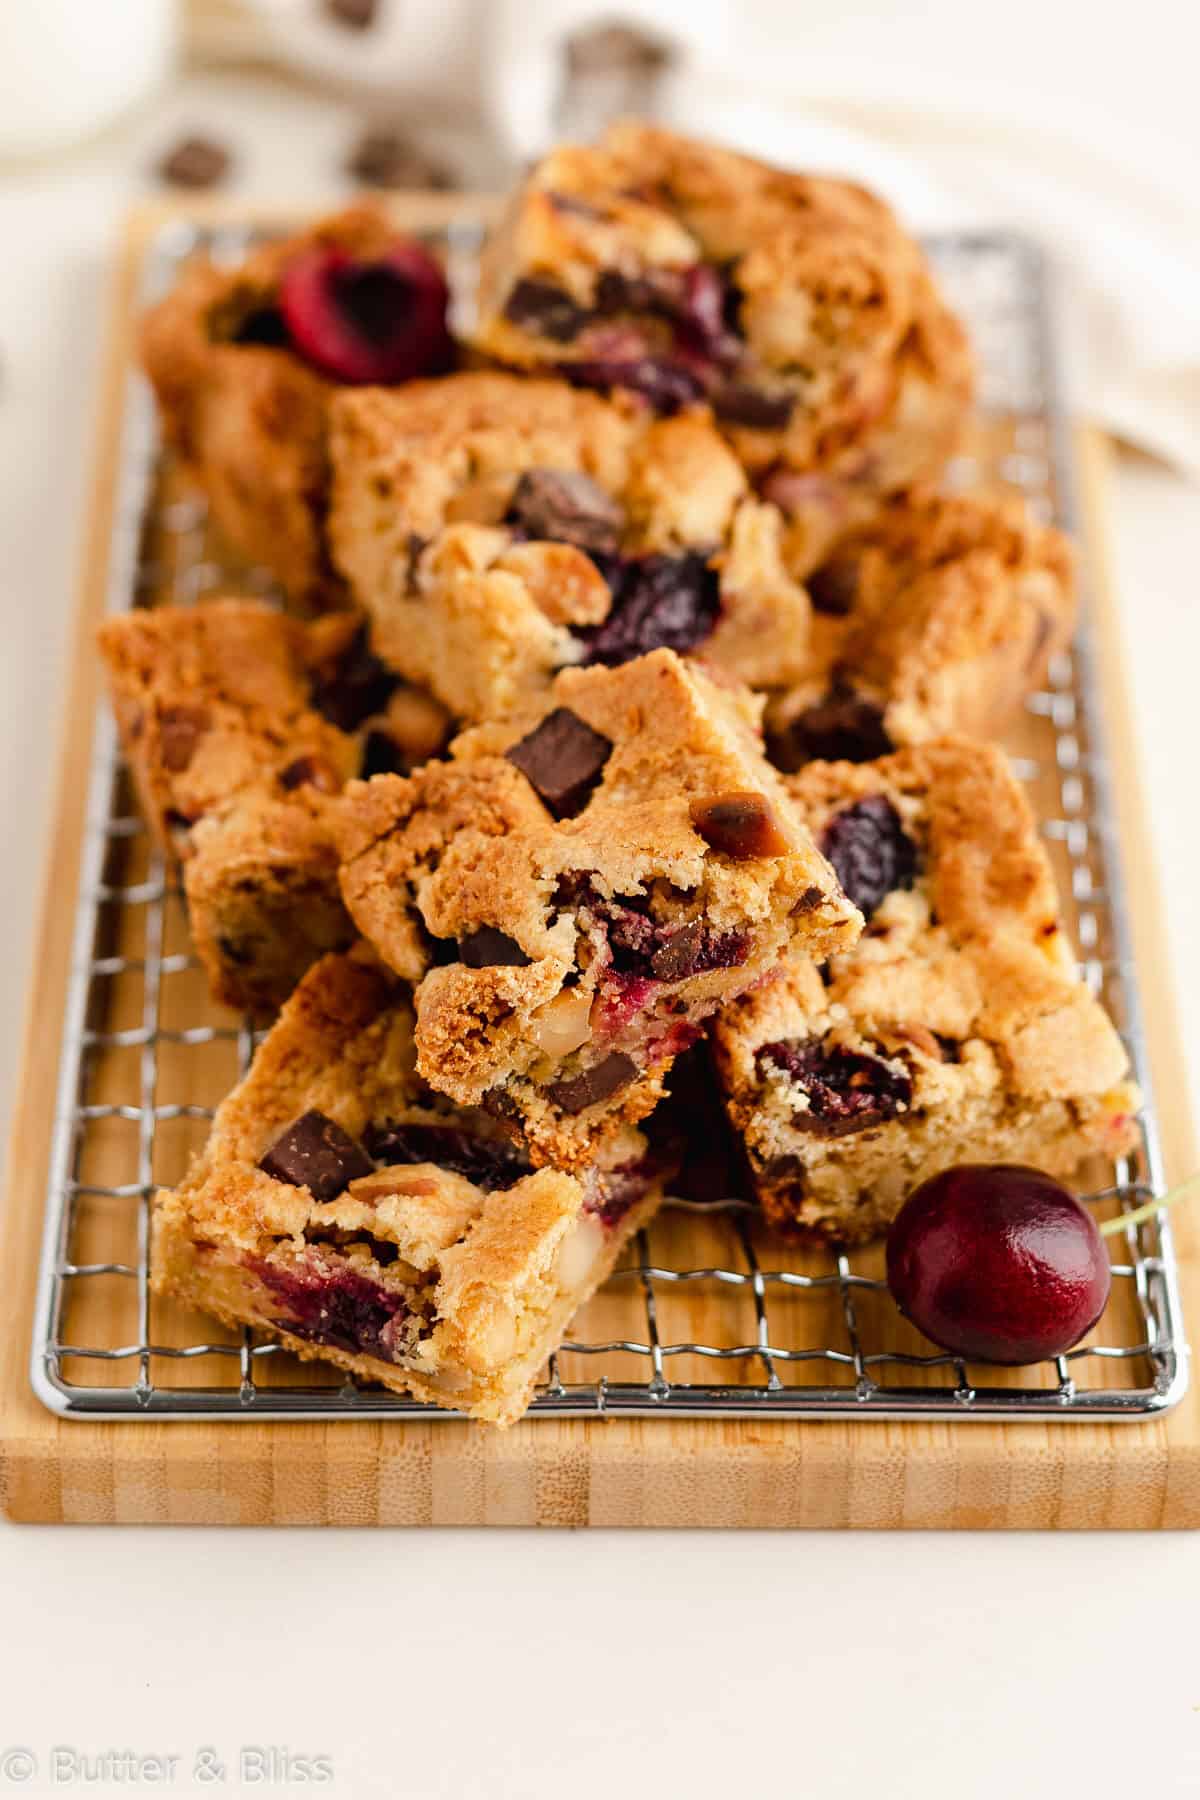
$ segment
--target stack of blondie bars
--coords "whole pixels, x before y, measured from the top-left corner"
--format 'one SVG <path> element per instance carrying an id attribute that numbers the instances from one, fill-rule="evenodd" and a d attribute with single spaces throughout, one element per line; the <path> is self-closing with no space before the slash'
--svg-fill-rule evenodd
<path id="1" fill-rule="evenodd" d="M 287 607 L 238 596 L 110 618 L 101 637 L 125 752 L 152 830 L 181 869 L 195 949 L 218 1000 L 273 1023 L 185 1181 L 156 1201 L 155 1287 L 360 1376 L 501 1424 L 522 1414 L 546 1357 L 680 1173 L 735 1135 L 741 1180 L 773 1228 L 854 1244 L 883 1231 L 913 1184 L 959 1160 L 1022 1160 L 1067 1176 L 1089 1155 L 1128 1149 L 1139 1102 L 1116 1031 L 1078 978 L 1034 818 L 1004 756 L 991 742 L 1071 637 L 1074 603 L 1071 547 L 1017 503 L 938 486 L 971 413 L 972 358 L 919 248 L 880 201 L 848 183 L 787 173 L 641 124 L 621 124 L 593 147 L 556 149 L 515 192 L 484 253 L 470 339 L 451 339 L 441 269 L 379 211 L 357 208 L 223 268 L 199 263 L 145 321 L 144 356 L 167 440 L 235 554 L 272 571 Z"/>

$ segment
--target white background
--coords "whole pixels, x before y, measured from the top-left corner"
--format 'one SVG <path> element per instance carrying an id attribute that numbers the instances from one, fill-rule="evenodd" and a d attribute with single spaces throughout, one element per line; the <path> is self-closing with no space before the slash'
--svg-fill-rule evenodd
<path id="1" fill-rule="evenodd" d="M 42 1794 L 52 1745 L 180 1754 L 175 1791 L 189 1792 L 193 1753 L 212 1744 L 234 1777 L 238 1747 L 269 1744 L 333 1759 L 336 1795 L 639 1796 L 949 1796 L 1192 1794 L 1200 1790 L 1200 1542 L 1191 1537 L 249 1532 L 0 1528 L 0 1800 L 6 1746 L 29 1746 L 44 1772 L 22 1791 Z M 0 887 L 0 1102 L 10 1100 L 61 700 L 59 684 L 84 495 L 104 244 L 166 122 L 145 117 L 62 165 L 0 177 L 0 534 L 4 656 L 0 657 L 0 797 L 5 875 Z M 824 54 L 862 58 L 877 13 L 890 55 L 990 85 L 1032 87 L 1068 119 L 1086 102 L 1110 119 L 1115 160 L 1125 131 L 1162 143 L 1161 182 L 1189 181 L 1200 160 L 1193 54 L 1182 5 L 1010 0 L 1001 8 L 942 1 L 904 8 L 811 6 Z M 1165 1103 L 1195 1106 L 1200 1080 L 1200 946 L 1197 933 L 1196 672 L 1200 664 L 1200 520 L 1194 492 L 1151 463 L 1122 462 L 1115 527 L 1128 671 L 1138 710 L 1143 791 L 1171 928 L 1160 952 L 1175 970 L 1188 1051 Z M 173 114 L 238 128 L 251 185 L 271 194 L 316 193 L 347 121 L 335 108 L 315 113 L 293 134 L 289 98 L 243 89 L 219 101 L 195 88 Z M 296 1782 L 241 1791 L 303 1792 Z"/>

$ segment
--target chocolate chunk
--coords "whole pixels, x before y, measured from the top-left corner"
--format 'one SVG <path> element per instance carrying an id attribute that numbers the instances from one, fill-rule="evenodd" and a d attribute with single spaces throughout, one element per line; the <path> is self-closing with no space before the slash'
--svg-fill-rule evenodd
<path id="1" fill-rule="evenodd" d="M 507 751 L 507 759 L 522 771 L 552 814 L 558 819 L 575 816 L 585 806 L 614 748 L 611 740 L 594 730 L 569 709 L 558 707 L 548 714 L 533 731 Z"/>
<path id="2" fill-rule="evenodd" d="M 743 931 L 713 932 L 700 920 L 694 920 L 666 936 L 651 958 L 651 971 L 656 979 L 665 982 L 679 981 L 712 970 L 741 966 L 747 959 L 751 946 L 750 933 Z"/>
<path id="3" fill-rule="evenodd" d="M 385 189 L 448 190 L 458 185 L 454 175 L 445 164 L 422 150 L 410 136 L 392 127 L 374 125 L 365 129 L 347 160 L 346 171 L 364 185 Z"/>
<path id="4" fill-rule="evenodd" d="M 352 1181 L 373 1172 L 373 1163 L 363 1148 L 334 1121 L 319 1111 L 310 1109 L 286 1129 L 263 1157 L 258 1166 L 275 1179 L 297 1187 L 307 1187 L 318 1202 L 328 1202 L 341 1194 Z"/>
<path id="5" fill-rule="evenodd" d="M 214 140 L 198 135 L 192 135 L 182 139 L 160 159 L 156 169 L 160 179 L 170 185 L 192 189 L 203 189 L 218 185 L 228 173 L 231 163 L 230 151 Z"/>
<path id="6" fill-rule="evenodd" d="M 577 336 L 590 317 L 587 309 L 578 305 L 565 291 L 550 283 L 523 278 L 515 284 L 504 306 L 504 315 L 510 322 L 524 330 L 535 331 L 556 342 L 569 342 Z"/>
<path id="7" fill-rule="evenodd" d="M 824 896 L 821 889 L 816 886 L 808 886 L 801 893 L 791 908 L 791 916 L 796 917 L 802 916 L 817 909 L 822 903 Z"/>
<path id="8" fill-rule="evenodd" d="M 832 865 L 847 896 L 868 919 L 887 895 L 894 890 L 911 888 L 919 863 L 917 847 L 904 831 L 898 812 L 885 795 L 875 793 L 833 815 L 826 827 L 819 846 Z"/>
<path id="9" fill-rule="evenodd" d="M 878 1056 L 837 1045 L 827 1047 L 816 1039 L 805 1042 L 776 1042 L 761 1047 L 757 1059 L 761 1073 L 764 1064 L 780 1067 L 808 1098 L 808 1106 L 795 1112 L 791 1119 L 796 1129 L 825 1137 L 848 1135 L 888 1121 L 907 1108 L 912 1098 L 912 1078 L 905 1072 L 896 1070 Z"/>
<path id="10" fill-rule="evenodd" d="M 552 1103 L 565 1113 L 576 1115 L 592 1105 L 609 1098 L 637 1075 L 637 1066 L 630 1057 L 620 1052 L 615 1052 L 576 1076 L 550 1084 L 545 1091 Z"/>
<path id="11" fill-rule="evenodd" d="M 875 704 L 847 691 L 835 689 L 828 697 L 805 710 L 782 732 L 771 735 L 768 752 L 776 766 L 787 772 L 794 772 L 813 759 L 865 762 L 887 754 L 895 748 L 884 726 L 882 711 Z"/>
<path id="12" fill-rule="evenodd" d="M 729 383 L 713 392 L 711 402 L 716 416 L 728 423 L 742 425 L 753 429 L 778 430 L 787 426 L 795 404 L 794 397 L 789 395 L 768 393 L 740 383 Z"/>
<path id="13" fill-rule="evenodd" d="M 528 966 L 531 960 L 514 939 L 496 928 L 485 926 L 458 941 L 459 960 L 467 967 L 477 969 L 495 966 Z"/>
<path id="14" fill-rule="evenodd" d="M 587 646 L 585 662 L 616 666 L 658 648 L 668 648 L 685 655 L 710 635 L 720 614 L 720 586 L 718 572 L 709 566 L 708 557 L 695 552 L 676 557 L 654 555 L 622 561 L 605 574 L 614 595 L 608 616 L 597 626 L 575 633 Z"/>
<path id="15" fill-rule="evenodd" d="M 507 1189 L 532 1172 L 526 1154 L 515 1144 L 503 1138 L 480 1137 L 450 1126 L 390 1122 L 368 1126 L 364 1136 L 372 1156 L 382 1165 L 428 1163 L 461 1176 L 487 1191 Z"/>
<path id="16" fill-rule="evenodd" d="M 704 800 L 694 801 L 691 807 L 691 817 L 694 828 L 713 849 L 736 860 L 776 857 L 789 853 L 792 846 L 782 830 L 770 802 L 762 795 L 752 792 L 735 792 Z"/>
<path id="17" fill-rule="evenodd" d="M 342 783 L 337 773 L 325 759 L 309 753 L 288 764 L 280 773 L 279 782 L 286 791 L 293 791 L 304 786 L 312 786 L 322 793 L 333 794 L 340 791 Z"/>
<path id="18" fill-rule="evenodd" d="M 656 413 L 668 415 L 700 401 L 705 395 L 704 382 L 695 371 L 681 363 L 667 359 L 645 356 L 625 360 L 598 358 L 586 358 L 558 365 L 558 373 L 576 385 L 605 392 L 613 388 L 624 388 L 641 395 Z"/>
<path id="19" fill-rule="evenodd" d="M 371 715 L 382 710 L 398 683 L 398 678 L 369 650 L 365 627 L 359 630 L 337 662 L 320 671 L 313 683 L 312 704 L 324 717 L 344 731 L 354 731 Z"/>
<path id="20" fill-rule="evenodd" d="M 567 542 L 587 551 L 612 554 L 618 550 L 625 516 L 621 507 L 602 487 L 583 472 L 547 468 L 525 471 L 517 483 L 507 512 L 507 521 L 521 527 L 531 538 Z"/>
<path id="21" fill-rule="evenodd" d="M 175 705 L 163 708 L 159 718 L 159 734 L 162 760 L 166 770 L 179 774 L 188 768 L 200 739 L 211 723 L 211 715 L 205 706 Z"/>
<path id="22" fill-rule="evenodd" d="M 361 31 L 370 28 L 379 16 L 380 0 L 324 0 L 324 10 L 332 21 L 347 28 Z"/>
<path id="23" fill-rule="evenodd" d="M 845 617 L 851 612 L 857 599 L 861 565 L 860 558 L 848 555 L 830 560 L 808 577 L 805 584 L 813 606 L 817 611 L 830 616 Z"/>

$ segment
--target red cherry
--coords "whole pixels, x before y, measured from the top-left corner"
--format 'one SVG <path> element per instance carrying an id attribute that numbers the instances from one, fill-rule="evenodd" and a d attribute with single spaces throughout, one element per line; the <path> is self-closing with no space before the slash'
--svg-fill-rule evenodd
<path id="1" fill-rule="evenodd" d="M 1100 1231 L 1091 1215 L 1064 1187 L 1039 1170 L 1019 1165 L 961 1165 L 929 1179 L 910 1195 L 893 1223 L 887 1241 L 887 1281 L 901 1311 L 931 1340 L 963 1358 L 1005 1364 L 1024 1364 L 1055 1358 L 1076 1344 L 1099 1319 L 1109 1295 L 1111 1271 Z"/>
<path id="2" fill-rule="evenodd" d="M 391 384 L 448 368 L 452 346 L 447 325 L 448 289 L 440 266 L 420 245 L 400 242 L 383 257 L 362 261 L 339 249 L 315 249 L 296 258 L 284 272 L 278 301 L 294 349 L 324 374 L 340 382 L 356 384 Z"/>

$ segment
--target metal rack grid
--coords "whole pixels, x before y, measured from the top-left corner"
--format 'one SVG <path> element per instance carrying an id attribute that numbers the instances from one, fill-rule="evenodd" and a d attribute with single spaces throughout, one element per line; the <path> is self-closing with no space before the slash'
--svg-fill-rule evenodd
<path id="1" fill-rule="evenodd" d="M 148 1282 L 149 1219 L 161 1138 L 177 1122 L 205 1124 L 228 1081 L 245 1069 L 256 1042 L 248 1026 L 224 1023 L 193 986 L 193 1011 L 177 1018 L 165 998 L 172 983 L 196 974 L 186 941 L 170 942 L 181 891 L 135 817 L 108 717 L 97 727 L 35 1325 L 31 1380 L 42 1401 L 62 1417 L 455 1417 L 351 1380 L 320 1386 L 275 1344 L 247 1332 L 222 1339 L 194 1316 L 163 1332 Z M 570 1340 L 550 1363 L 529 1416 L 597 1415 L 910 1418 L 1145 1418 L 1179 1401 L 1188 1379 L 1170 1224 L 1164 1213 L 1125 1232 L 1110 1305 L 1096 1337 L 1052 1363 L 1006 1377 L 933 1354 L 901 1323 L 872 1254 L 804 1256 L 764 1237 L 753 1210 L 742 1201 L 669 1202 L 604 1290 L 601 1330 Z M 1086 622 L 1072 655 L 1058 660 L 1045 691 L 1034 695 L 1012 761 L 1040 804 L 1044 831 L 1069 898 L 1084 977 L 1112 1011 L 1147 1099 L 1139 1148 L 1090 1193 L 1100 1208 L 1130 1210 L 1164 1186 L 1113 819 L 1096 680 Z M 942 236 L 928 245 L 950 297 L 971 325 L 982 364 L 981 444 L 950 473 L 959 484 L 1005 482 L 1022 490 L 1038 514 L 1071 526 L 1076 518 L 1069 439 L 1055 396 L 1051 309 L 1040 256 L 1023 239 L 998 233 Z M 155 419 L 145 384 L 134 374 L 129 385 L 108 606 L 191 600 L 230 579 L 206 540 L 203 504 L 191 498 L 164 503 Z M 248 232 L 177 225 L 162 231 L 146 261 L 141 300 L 161 292 L 197 248 L 219 257 L 243 252 Z M 208 1104 L 164 1099 L 165 1060 L 217 1048 L 234 1057 Z M 124 1218 L 129 1251 L 88 1260 L 77 1248 L 83 1208 L 97 1201 Z M 445 252 L 459 309 L 469 289 L 480 232 L 470 223 L 430 234 Z M 88 1179 L 92 1136 L 114 1126 L 131 1130 L 127 1181 Z M 697 1295 L 729 1324 L 697 1341 L 664 1328 L 664 1311 Z M 77 1296 L 116 1283 L 129 1329 L 116 1329 L 104 1307 L 83 1307 L 94 1329 L 74 1335 Z M 140 983 L 132 1020 L 113 1023 L 105 983 Z M 189 1365 L 215 1368 L 215 1378 L 189 1386 Z M 171 547 L 169 579 L 148 545 Z M 95 1079 L 121 1058 L 120 1081 Z M 604 1330 L 615 1305 L 619 1327 Z"/>

